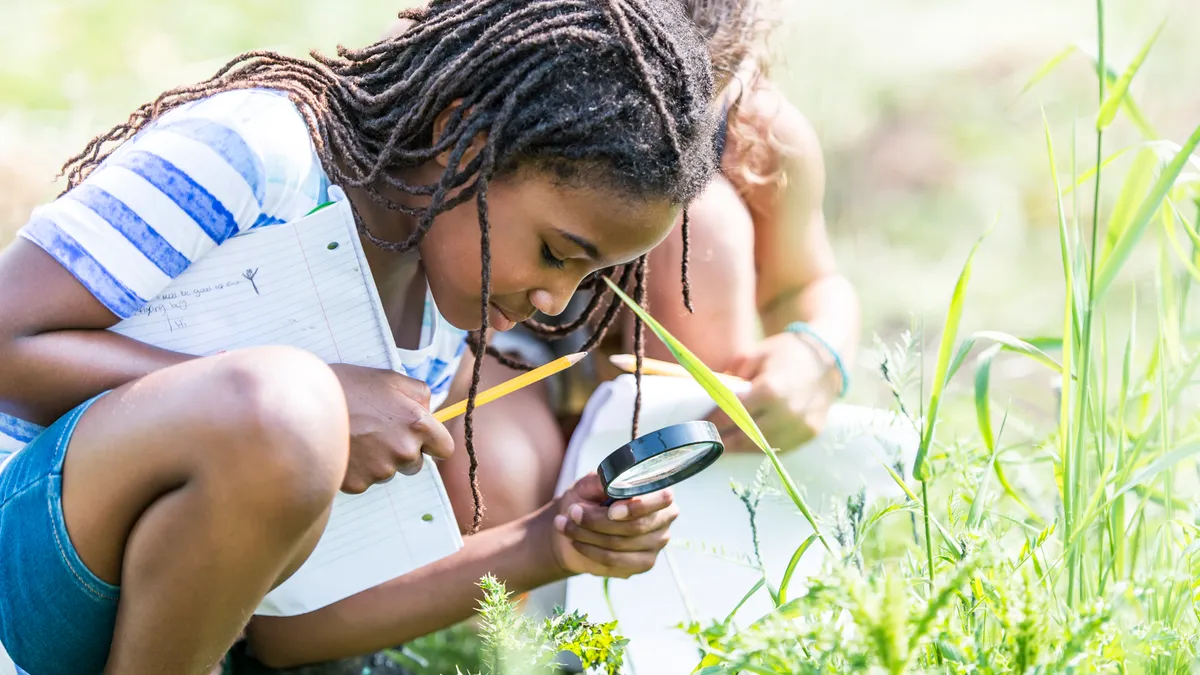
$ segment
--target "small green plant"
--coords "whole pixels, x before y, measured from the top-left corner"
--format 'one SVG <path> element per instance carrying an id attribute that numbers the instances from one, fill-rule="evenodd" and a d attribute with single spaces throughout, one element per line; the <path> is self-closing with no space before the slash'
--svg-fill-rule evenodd
<path id="1" fill-rule="evenodd" d="M 503 583 L 489 574 L 478 583 L 485 594 L 480 606 L 478 636 L 464 634 L 455 636 L 468 642 L 478 641 L 479 649 L 474 655 L 479 661 L 479 671 L 464 670 L 462 661 L 455 664 L 457 675 L 554 675 L 559 672 L 557 667 L 563 654 L 574 654 L 586 672 L 618 675 L 621 671 L 626 640 L 615 632 L 616 622 L 604 624 L 591 623 L 579 612 L 569 613 L 557 612 L 550 618 L 538 621 L 523 614 Z M 411 655 L 397 654 L 392 657 L 408 665 L 418 665 L 423 672 L 446 672 L 432 669 L 436 666 L 427 659 L 422 663 Z M 445 642 L 452 634 L 442 633 L 436 638 L 444 644 L 426 645 L 440 651 L 448 649 Z M 419 644 L 414 651 L 422 651 Z"/>

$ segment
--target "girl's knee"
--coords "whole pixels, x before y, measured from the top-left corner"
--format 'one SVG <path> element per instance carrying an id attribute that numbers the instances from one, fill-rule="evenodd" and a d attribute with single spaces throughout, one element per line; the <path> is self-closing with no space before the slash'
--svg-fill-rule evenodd
<path id="1" fill-rule="evenodd" d="M 315 356 L 298 349 L 275 347 L 245 350 L 215 358 L 212 375 L 206 380 L 205 405 L 210 411 L 213 438 L 208 468 L 219 473 L 220 482 L 235 488 L 244 499 L 266 507 L 279 507 L 290 513 L 324 513 L 342 483 L 348 461 L 349 423 L 344 395 L 335 373 Z"/>

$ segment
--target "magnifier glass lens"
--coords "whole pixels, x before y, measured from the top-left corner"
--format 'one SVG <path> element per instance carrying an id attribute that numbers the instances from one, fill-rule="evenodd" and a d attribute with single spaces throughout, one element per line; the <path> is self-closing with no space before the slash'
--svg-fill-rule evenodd
<path id="1" fill-rule="evenodd" d="M 699 460 L 711 450 L 710 444 L 699 443 L 672 449 L 650 458 L 630 468 L 615 479 L 610 485 L 613 489 L 628 490 L 656 482 Z"/>

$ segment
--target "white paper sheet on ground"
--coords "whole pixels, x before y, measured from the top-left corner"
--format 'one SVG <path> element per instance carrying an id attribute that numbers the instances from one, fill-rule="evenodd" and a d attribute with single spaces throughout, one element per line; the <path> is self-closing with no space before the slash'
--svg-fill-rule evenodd
<path id="1" fill-rule="evenodd" d="M 637 675 L 687 675 L 700 660 L 695 641 L 676 627 L 689 619 L 689 607 L 699 621 L 722 620 L 759 578 L 758 571 L 711 553 L 720 550 L 737 557 L 753 553 L 747 510 L 730 489 L 730 480 L 752 485 L 764 454 L 726 454 L 712 467 L 673 488 L 682 514 L 672 527 L 672 541 L 652 571 L 628 580 L 611 580 L 611 596 L 622 634 L 631 640 L 628 657 Z M 853 406 L 834 406 L 824 435 L 805 446 L 784 454 L 783 461 L 812 508 L 828 514 L 831 500 L 845 504 L 845 497 L 865 487 L 870 499 L 903 496 L 880 462 L 913 455 L 917 437 L 904 422 L 883 411 Z M 559 493 L 598 465 L 605 456 L 629 440 L 634 391 L 632 376 L 626 375 L 602 386 L 591 401 L 571 442 L 559 486 Z M 648 431 L 707 416 L 714 406 L 710 398 L 692 380 L 666 377 L 644 377 L 641 429 Z M 765 497 L 758 514 L 760 548 L 769 576 L 777 583 L 796 547 L 813 531 L 786 495 Z M 582 609 L 594 620 L 611 620 L 600 578 L 584 575 L 565 582 L 565 596 L 557 599 L 569 611 Z M 819 544 L 813 546 L 799 565 L 794 584 L 817 571 L 822 561 Z M 770 600 L 765 592 L 745 605 L 738 617 L 753 618 L 770 611 Z M 554 589 L 546 590 L 539 599 L 553 598 Z"/>
<path id="2" fill-rule="evenodd" d="M 400 367 L 381 302 L 368 269 L 347 200 L 342 194 L 339 202 L 295 222 L 254 230 L 233 238 L 191 266 L 135 316 L 113 327 L 114 332 L 179 352 L 204 355 L 220 350 L 268 345 L 288 345 L 303 348 L 329 363 L 347 363 L 383 369 Z M 416 476 L 398 476 L 359 495 L 337 495 L 329 522 L 311 557 L 290 579 L 268 594 L 256 612 L 263 615 L 296 615 L 324 607 L 456 552 L 463 545 L 449 501 L 434 463 L 428 461 Z"/>

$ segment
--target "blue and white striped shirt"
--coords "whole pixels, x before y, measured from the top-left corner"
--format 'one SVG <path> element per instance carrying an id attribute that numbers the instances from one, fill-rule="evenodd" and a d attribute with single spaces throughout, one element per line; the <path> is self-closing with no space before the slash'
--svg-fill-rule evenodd
<path id="1" fill-rule="evenodd" d="M 328 200 L 329 180 L 322 168 L 301 113 L 283 93 L 256 88 L 222 93 L 173 109 L 122 145 L 80 185 L 56 200 L 34 210 L 28 223 L 18 234 L 46 250 L 112 312 L 123 319 L 134 314 L 196 260 L 226 240 L 252 228 L 295 220 Z M 440 404 L 464 351 L 465 333 L 443 319 L 428 299 L 420 350 L 397 350 L 407 375 L 425 381 Z M 0 413 L 0 459 L 34 439 L 41 427 Z"/>

